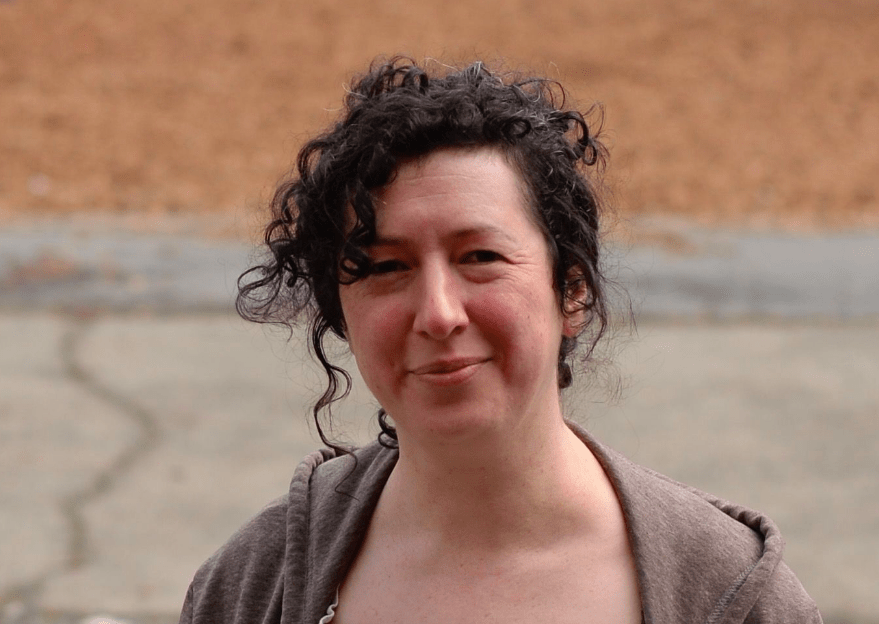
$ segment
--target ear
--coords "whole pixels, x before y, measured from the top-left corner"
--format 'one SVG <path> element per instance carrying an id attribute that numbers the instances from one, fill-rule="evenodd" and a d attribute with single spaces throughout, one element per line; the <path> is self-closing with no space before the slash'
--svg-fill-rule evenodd
<path id="1" fill-rule="evenodd" d="M 582 272 L 579 268 L 573 267 L 567 272 L 562 304 L 563 314 L 563 335 L 569 338 L 576 338 L 586 321 L 586 310 L 588 290 Z"/>

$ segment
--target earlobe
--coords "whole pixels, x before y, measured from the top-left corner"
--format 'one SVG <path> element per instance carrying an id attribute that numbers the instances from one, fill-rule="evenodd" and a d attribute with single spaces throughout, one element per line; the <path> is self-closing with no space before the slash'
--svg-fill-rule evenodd
<path id="1" fill-rule="evenodd" d="M 584 324 L 585 318 L 585 313 L 581 305 L 578 309 L 571 313 L 565 313 L 563 320 L 563 336 L 570 338 L 574 338 L 578 335 Z"/>

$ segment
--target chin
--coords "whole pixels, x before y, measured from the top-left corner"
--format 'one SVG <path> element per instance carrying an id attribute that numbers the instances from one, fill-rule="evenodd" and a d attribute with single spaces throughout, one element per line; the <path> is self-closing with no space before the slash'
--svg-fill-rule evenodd
<path id="1" fill-rule="evenodd" d="M 507 424 L 502 416 L 502 411 L 495 406 L 484 405 L 463 407 L 459 404 L 451 404 L 444 407 L 434 406 L 420 410 L 409 418 L 395 420 L 399 432 L 403 434 L 404 439 L 411 439 L 430 443 L 435 442 L 444 444 L 461 442 L 507 430 Z"/>

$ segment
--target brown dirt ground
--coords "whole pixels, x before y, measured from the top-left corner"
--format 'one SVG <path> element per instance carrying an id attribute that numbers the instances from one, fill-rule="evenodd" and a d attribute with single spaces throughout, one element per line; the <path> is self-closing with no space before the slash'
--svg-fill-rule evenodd
<path id="1" fill-rule="evenodd" d="M 243 213 L 264 200 L 305 137 L 328 123 L 343 94 L 343 84 L 377 55 L 400 52 L 449 60 L 499 59 L 562 79 L 583 107 L 597 99 L 605 104 L 615 202 L 623 219 L 655 216 L 716 225 L 794 229 L 879 227 L 879 71 L 879 1 L 867 0 L 743 0 L 735 2 L 690 2 L 666 0 L 585 1 L 483 0 L 480 5 L 449 0 L 127 0 L 0 0 L 0 216 L 7 218 L 88 211 L 127 215 L 192 215 L 208 217 Z"/>

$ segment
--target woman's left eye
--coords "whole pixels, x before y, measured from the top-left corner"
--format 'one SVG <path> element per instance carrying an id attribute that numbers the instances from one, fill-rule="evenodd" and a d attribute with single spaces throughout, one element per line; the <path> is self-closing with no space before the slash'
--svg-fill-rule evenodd
<path id="1" fill-rule="evenodd" d="M 464 263 L 488 263 L 497 261 L 501 259 L 501 255 L 496 252 L 488 250 L 475 250 L 465 255 L 463 259 Z"/>

